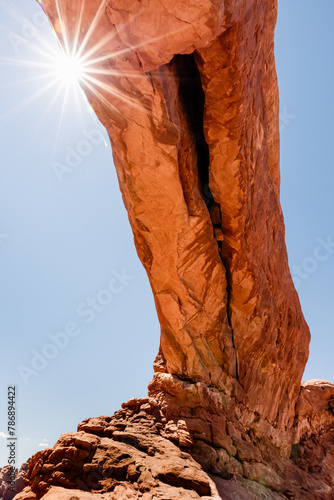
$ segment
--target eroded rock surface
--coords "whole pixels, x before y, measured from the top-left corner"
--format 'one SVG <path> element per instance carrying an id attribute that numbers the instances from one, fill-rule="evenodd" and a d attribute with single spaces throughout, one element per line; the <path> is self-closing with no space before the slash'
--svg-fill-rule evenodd
<path id="1" fill-rule="evenodd" d="M 0 496 L 1 500 L 12 500 L 17 493 L 21 492 L 25 485 L 25 476 L 28 470 L 28 463 L 23 463 L 20 468 L 21 469 L 15 471 L 15 475 L 14 486 L 12 483 L 12 468 L 9 464 L 0 469 Z"/>
<path id="2" fill-rule="evenodd" d="M 261 499 L 332 500 L 334 490 L 334 432 L 329 419 L 323 425 L 321 434 L 317 428 L 317 436 L 304 434 L 293 448 L 291 457 L 283 457 L 268 437 L 257 439 L 251 431 L 246 431 L 242 422 L 225 420 L 228 409 L 224 403 L 218 408 L 218 400 L 202 398 L 202 406 L 194 406 L 197 390 L 174 379 L 173 383 L 188 401 L 182 408 L 182 417 L 171 419 L 170 415 L 181 409 L 170 406 L 165 411 L 155 398 L 134 399 L 122 405 L 122 409 L 115 413 L 113 417 L 102 417 L 87 419 L 79 424 L 77 433 L 63 434 L 53 448 L 41 451 L 32 458 L 27 476 L 27 485 L 24 491 L 16 496 L 16 500 L 70 500 L 78 499 L 112 500 L 135 499 L 152 500 L 196 499 L 253 500 Z M 198 395 L 204 388 L 197 384 Z M 195 396 L 192 401 L 189 396 L 189 390 Z M 327 394 L 323 399 L 323 406 L 327 402 Z M 330 397 L 334 396 L 333 386 Z"/>
<path id="3" fill-rule="evenodd" d="M 246 500 L 265 499 L 329 500 L 334 498 L 333 457 L 333 409 L 334 385 L 319 380 L 300 385 L 308 354 L 309 333 L 289 271 L 284 236 L 284 225 L 279 200 L 279 117 L 273 41 L 277 10 L 276 0 L 104 0 L 44 0 L 44 7 L 61 41 L 77 39 L 79 50 L 91 63 L 91 71 L 82 87 L 109 135 L 120 186 L 140 258 L 148 274 L 161 327 L 160 349 L 154 364 L 155 376 L 149 387 L 149 398 L 129 401 L 115 416 L 89 419 L 80 424 L 76 434 L 64 434 L 53 449 L 34 455 L 27 476 L 27 487 L 16 500 L 41 499 L 179 499 L 213 498 Z"/>
<path id="4" fill-rule="evenodd" d="M 200 381 L 233 397 L 280 429 L 291 427 L 302 375 L 308 355 L 309 334 L 290 275 L 284 239 L 284 226 L 279 200 L 279 114 L 273 43 L 277 9 L 275 0 L 210 1 L 176 0 L 110 1 L 45 0 L 44 6 L 60 38 L 74 39 L 80 24 L 78 45 L 91 61 L 94 74 L 82 86 L 110 137 L 120 186 L 133 230 L 137 252 L 149 276 L 161 325 L 161 345 L 155 364 L 156 371 L 175 375 L 184 380 Z"/>

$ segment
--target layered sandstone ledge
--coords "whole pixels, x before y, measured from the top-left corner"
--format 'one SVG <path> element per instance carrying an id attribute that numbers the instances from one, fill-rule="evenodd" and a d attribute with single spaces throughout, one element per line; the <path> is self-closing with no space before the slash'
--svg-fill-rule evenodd
<path id="1" fill-rule="evenodd" d="M 289 499 L 329 500 L 334 498 L 334 385 L 320 380 L 300 384 L 308 355 L 309 333 L 289 271 L 279 197 L 279 108 L 273 43 L 277 9 L 276 0 L 116 0 L 96 1 L 45 0 L 44 7 L 60 39 L 79 37 L 78 44 L 93 62 L 94 77 L 84 83 L 84 91 L 109 134 L 120 186 L 134 236 L 137 250 L 150 281 L 161 326 L 160 350 L 154 364 L 155 376 L 149 387 L 149 398 L 131 401 L 112 417 L 91 418 L 79 425 L 78 433 L 63 435 L 54 448 L 33 456 L 27 477 L 27 487 L 16 499 L 135 499 L 220 498 L 228 500 Z"/>
<path id="2" fill-rule="evenodd" d="M 135 499 L 152 500 L 196 499 L 251 500 L 263 499 L 332 500 L 334 491 L 334 434 L 333 423 L 334 387 L 321 381 L 304 386 L 298 408 L 298 417 L 293 428 L 293 445 L 288 454 L 279 452 L 270 433 L 268 423 L 257 421 L 250 426 L 241 410 L 239 419 L 234 418 L 230 402 L 223 399 L 218 391 L 210 391 L 202 384 L 193 385 L 178 381 L 171 376 L 165 376 L 158 383 L 164 383 L 172 398 L 165 407 L 154 397 L 131 400 L 111 417 L 90 418 L 79 424 L 77 433 L 62 435 L 54 447 L 37 453 L 32 459 L 27 477 L 27 487 L 14 500 L 70 500 L 79 499 L 112 500 Z M 256 437 L 255 426 L 262 426 L 263 438 Z M 312 403 L 312 417 L 309 411 Z M 154 381 L 152 389 L 156 389 Z"/>

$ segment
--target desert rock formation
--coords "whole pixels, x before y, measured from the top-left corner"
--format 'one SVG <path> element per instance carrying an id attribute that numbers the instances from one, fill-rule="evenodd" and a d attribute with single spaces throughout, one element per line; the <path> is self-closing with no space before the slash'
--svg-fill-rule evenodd
<path id="1" fill-rule="evenodd" d="M 0 496 L 1 500 L 12 500 L 17 493 L 21 492 L 25 485 L 25 476 L 28 470 L 29 463 L 23 463 L 18 471 L 16 468 L 15 475 L 15 484 L 14 491 L 11 487 L 12 466 L 7 465 L 0 469 Z"/>
<path id="2" fill-rule="evenodd" d="M 115 416 L 86 420 L 74 435 L 63 435 L 53 449 L 34 455 L 29 469 L 27 488 L 16 499 L 41 498 L 141 498 L 145 499 L 214 498 L 250 500 L 259 498 L 334 499 L 334 385 L 319 380 L 300 385 L 308 355 L 309 333 L 289 271 L 284 236 L 284 225 L 279 199 L 279 107 L 274 55 L 274 33 L 277 11 L 276 0 L 160 0 L 89 0 L 44 0 L 44 7 L 61 41 L 72 40 L 79 34 L 79 46 L 93 64 L 94 73 L 83 88 L 110 138 L 120 186 L 140 258 L 148 274 L 161 327 L 160 349 L 154 364 L 155 376 L 149 387 L 149 398 L 128 402 Z M 87 479 L 93 470 L 95 482 Z"/>
<path id="3" fill-rule="evenodd" d="M 14 500 L 33 500 L 41 498 L 45 500 L 123 500 L 127 499 L 160 500 L 189 500 L 194 499 L 211 500 L 284 500 L 292 498 L 298 500 L 333 500 L 334 437 L 333 412 L 325 403 L 327 396 L 312 394 L 307 385 L 303 387 L 304 394 L 298 410 L 301 427 L 311 425 L 307 428 L 296 428 L 302 435 L 292 448 L 290 457 L 284 457 L 270 440 L 257 438 L 254 431 L 246 430 L 242 421 L 228 420 L 225 402 L 221 401 L 221 411 L 217 413 L 218 393 L 209 393 L 204 385 L 183 383 L 184 395 L 188 396 L 188 410 L 183 406 L 182 415 L 174 418 L 171 406 L 165 411 L 155 398 L 134 399 L 122 405 L 122 409 L 112 416 L 87 419 L 79 424 L 77 433 L 62 435 L 52 449 L 43 450 L 33 456 L 27 477 L 27 488 Z M 333 397 L 333 387 L 328 384 L 317 382 L 318 391 L 330 391 Z M 313 423 L 309 420 L 310 400 L 316 410 L 312 415 L 318 415 Z M 180 411 L 177 405 L 173 413 L 178 416 Z M 176 405 L 182 395 L 177 394 Z"/>

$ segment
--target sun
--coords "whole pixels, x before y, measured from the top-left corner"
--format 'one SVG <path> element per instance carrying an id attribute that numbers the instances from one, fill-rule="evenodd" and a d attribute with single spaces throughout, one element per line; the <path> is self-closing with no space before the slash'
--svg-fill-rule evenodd
<path id="1" fill-rule="evenodd" d="M 80 83 L 84 76 L 84 68 L 83 63 L 77 55 L 73 54 L 68 54 L 62 51 L 59 56 L 55 61 L 54 66 L 55 77 L 62 83 L 67 85 Z"/>
<path id="2" fill-rule="evenodd" d="M 20 50 L 22 43 L 27 52 L 23 57 L 0 57 L 0 64 L 24 66 L 34 71 L 30 76 L 17 83 L 29 83 L 36 82 L 36 89 L 23 101 L 14 106 L 9 112 L 4 115 L 0 116 L 0 125 L 16 116 L 47 92 L 52 94 L 39 122 L 42 123 L 51 112 L 52 108 L 61 100 L 58 132 L 61 128 L 62 120 L 69 103 L 75 103 L 79 118 L 82 119 L 81 107 L 83 103 L 83 97 L 88 105 L 86 94 L 102 103 L 113 111 L 117 113 L 117 100 L 121 103 L 125 101 L 138 109 L 152 113 L 152 109 L 147 109 L 135 96 L 131 96 L 119 89 L 117 82 L 118 78 L 138 78 L 138 70 L 116 70 L 110 62 L 118 57 L 125 58 L 127 53 L 133 51 L 137 47 L 110 49 L 119 35 L 112 30 L 96 43 L 92 43 L 93 34 L 104 14 L 106 0 L 97 1 L 98 7 L 89 26 L 85 31 L 82 21 L 84 17 L 85 1 L 81 2 L 81 9 L 76 24 L 71 33 L 67 33 L 59 1 L 55 0 L 57 15 L 51 28 L 53 36 L 49 37 L 50 33 L 46 36 L 22 15 L 22 17 L 0 0 L 1 5 L 7 10 L 10 15 L 22 25 L 25 33 L 28 26 L 30 30 L 26 40 L 21 36 L 15 37 L 15 51 Z M 167 35 L 163 34 L 145 43 L 150 43 Z M 42 0 L 37 0 L 41 7 L 45 13 Z"/>

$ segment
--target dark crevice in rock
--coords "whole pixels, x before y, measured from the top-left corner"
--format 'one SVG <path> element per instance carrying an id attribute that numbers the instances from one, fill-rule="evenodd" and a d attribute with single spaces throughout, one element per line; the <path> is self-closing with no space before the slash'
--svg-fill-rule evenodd
<path id="1" fill-rule="evenodd" d="M 227 318 L 229 326 L 230 326 L 232 339 L 232 343 L 235 353 L 236 353 L 235 344 L 234 331 L 233 330 L 231 316 L 231 308 L 230 304 L 231 290 L 230 280 L 228 278 L 227 281 Z M 237 354 L 236 354 L 235 361 L 236 365 L 235 366 L 235 375 L 236 379 L 240 384 L 239 376 L 239 372 Z M 228 273 L 228 271 L 226 271 L 226 276 Z"/>
<path id="2" fill-rule="evenodd" d="M 187 55 L 175 55 L 172 62 L 177 74 L 179 91 L 179 96 L 183 111 L 186 116 L 189 131 L 194 139 L 197 156 L 197 165 L 201 191 L 201 195 L 208 209 L 213 228 L 214 236 L 217 242 L 220 257 L 226 271 L 227 289 L 227 318 L 231 331 L 233 348 L 235 349 L 234 334 L 232 326 L 230 301 L 231 289 L 231 280 L 228 264 L 223 256 L 223 246 L 224 236 L 222 230 L 222 218 L 220 206 L 214 198 L 209 186 L 209 167 L 210 161 L 208 144 L 205 139 L 204 130 L 204 113 L 205 97 L 202 85 L 200 72 L 196 63 L 194 53 Z M 235 361 L 235 375 L 239 382 L 238 363 L 236 356 Z"/>
<path id="3" fill-rule="evenodd" d="M 235 338 L 234 331 L 232 323 L 232 310 L 231 306 L 232 286 L 232 279 L 231 272 L 230 259 L 224 255 L 223 241 L 216 240 L 218 242 L 220 257 L 222 262 L 225 269 L 226 279 L 226 311 L 228 324 L 230 328 L 231 332 L 231 338 L 233 347 L 235 354 L 235 378 L 243 388 L 243 386 L 240 381 L 238 361 L 236 348 L 235 343 Z M 222 234 L 221 230 L 218 231 Z M 215 238 L 217 239 L 217 233 Z"/>
<path id="4" fill-rule="evenodd" d="M 175 55 L 172 62 L 175 68 L 178 79 L 179 91 L 179 96 L 183 110 L 186 116 L 189 130 L 193 137 L 196 149 L 198 172 L 202 197 L 209 209 L 214 201 L 209 185 L 209 149 L 205 139 L 203 128 L 204 110 L 204 94 L 201 82 L 200 74 L 193 54 L 187 55 Z"/>

